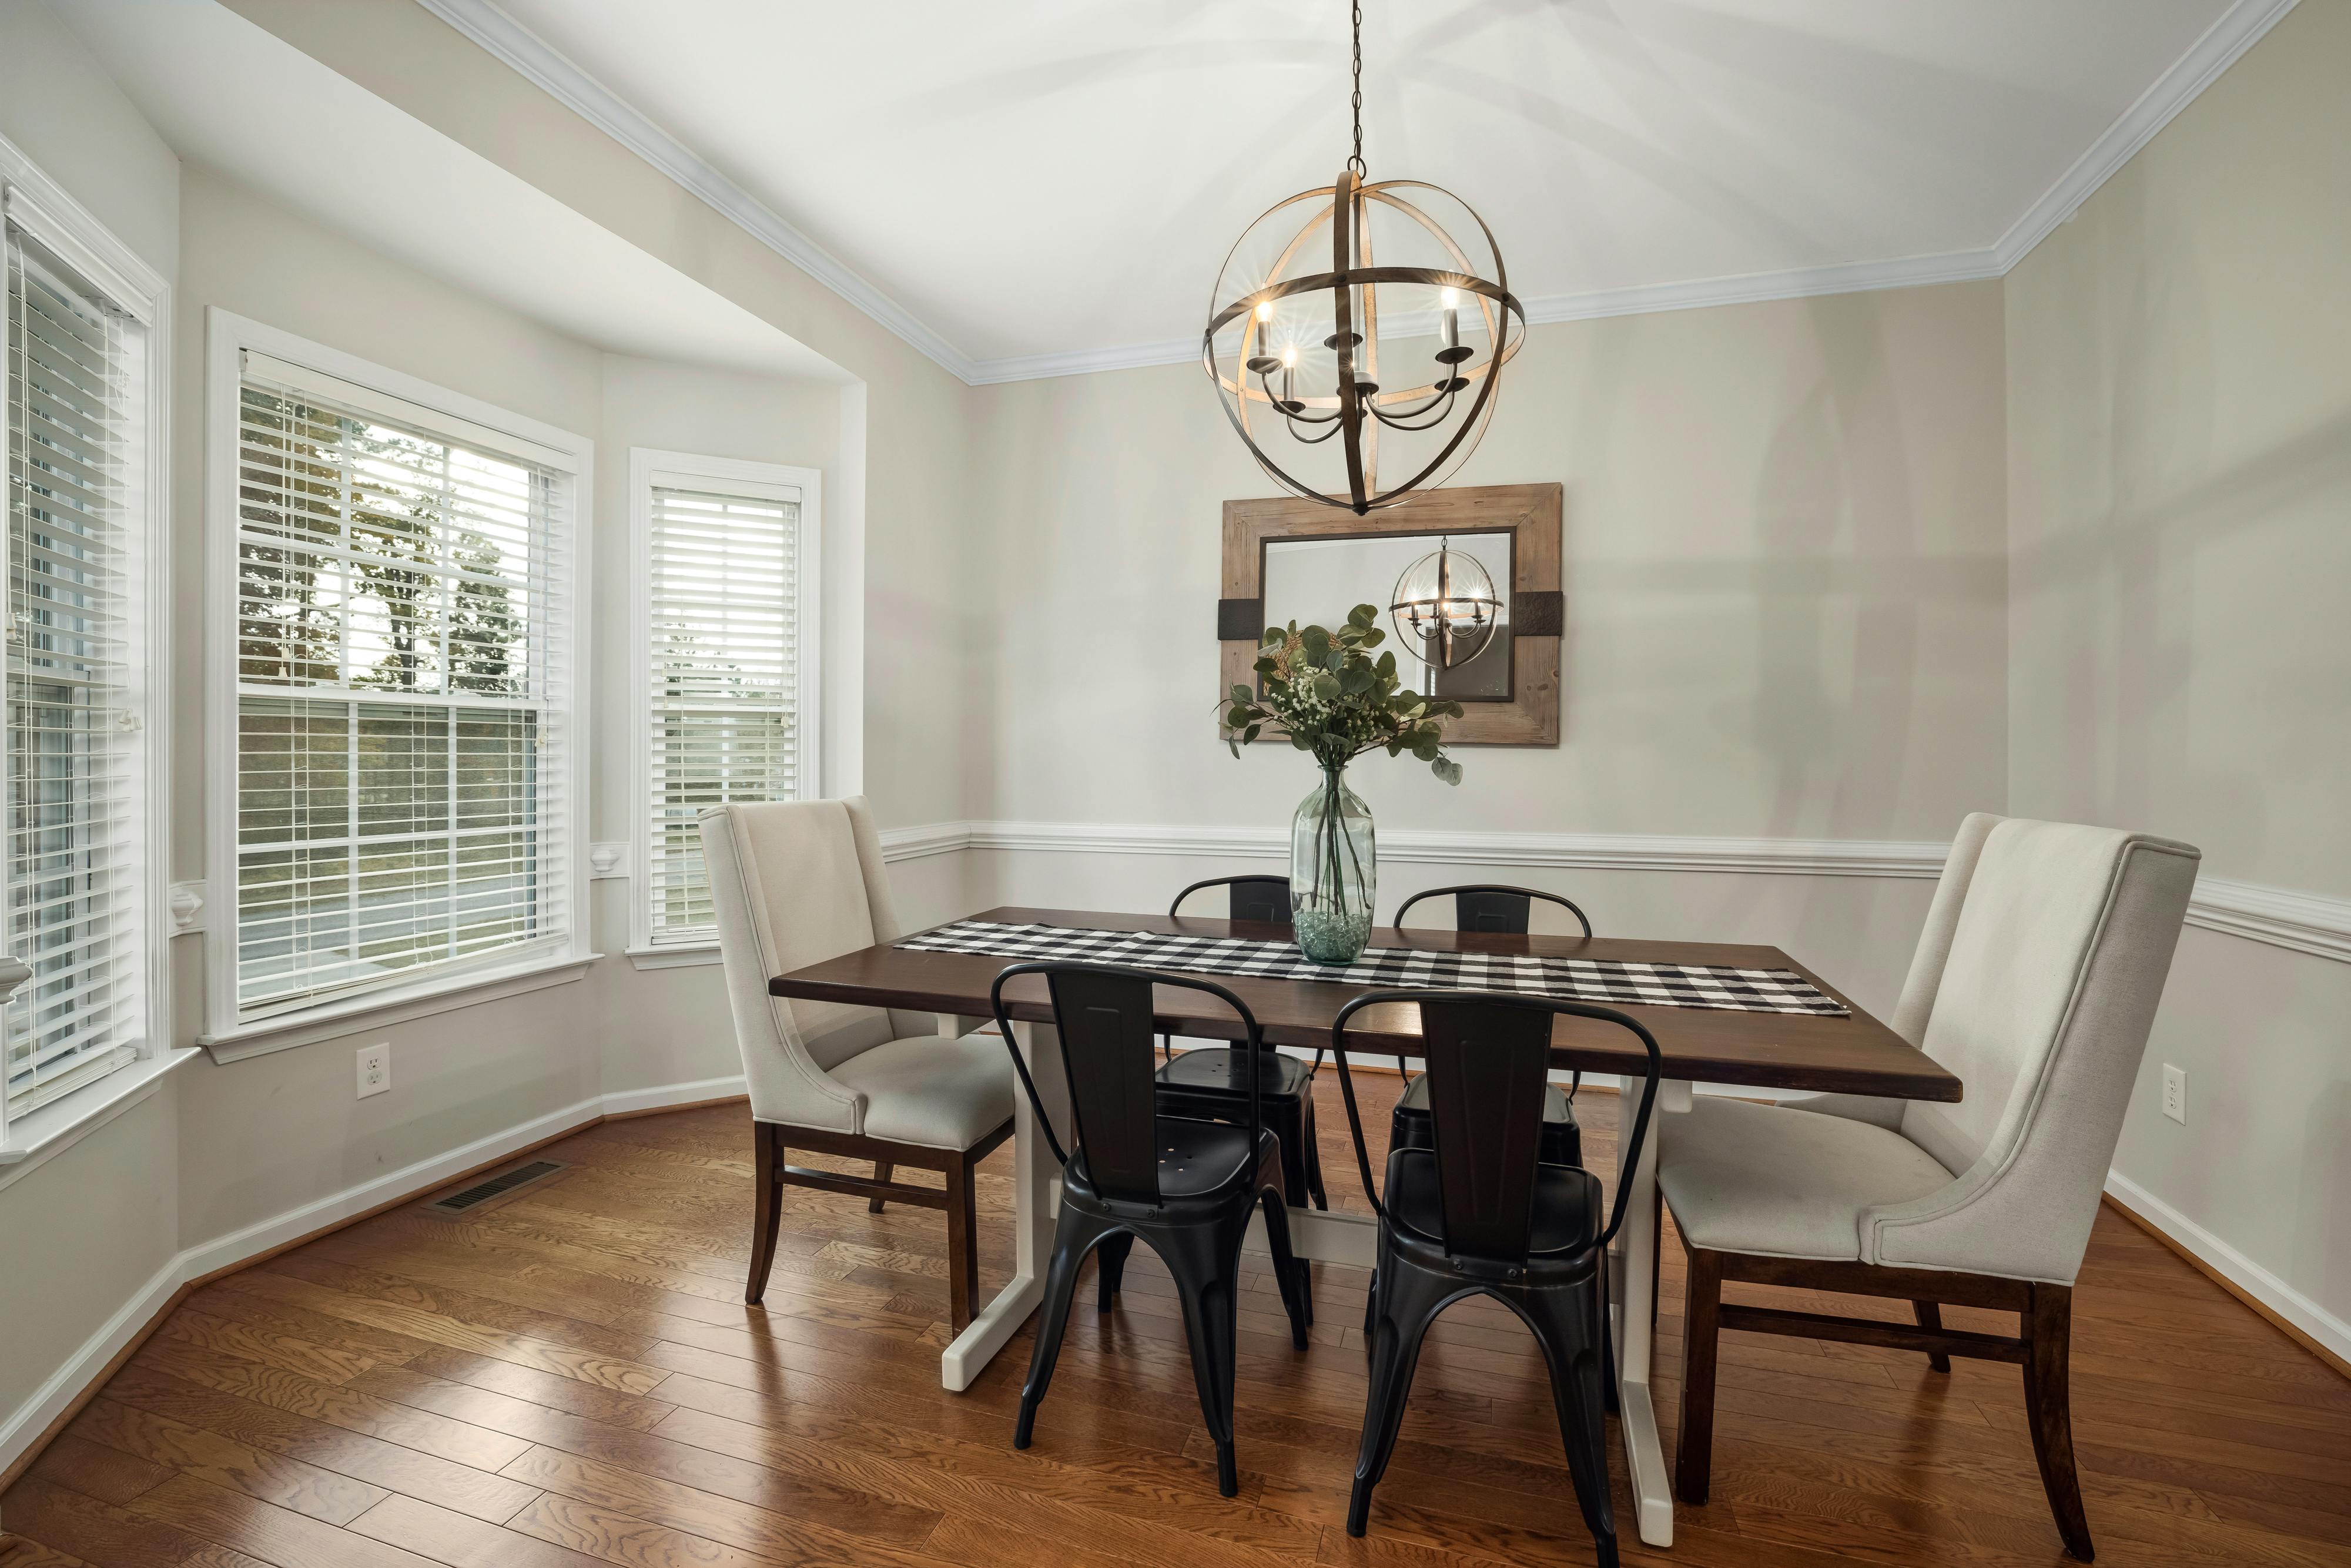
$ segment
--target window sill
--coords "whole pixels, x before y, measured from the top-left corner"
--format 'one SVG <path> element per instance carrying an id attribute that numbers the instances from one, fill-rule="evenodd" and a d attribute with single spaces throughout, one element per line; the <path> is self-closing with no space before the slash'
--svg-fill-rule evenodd
<path id="1" fill-rule="evenodd" d="M 645 970 L 717 965 L 723 961 L 718 943 L 714 940 L 706 943 L 684 943 L 649 946 L 632 946 L 627 950 L 628 957 L 637 969 Z"/>
<path id="2" fill-rule="evenodd" d="M 463 974 L 246 1023 L 199 1036 L 198 1042 L 217 1063 L 226 1064 L 261 1055 L 348 1036 L 578 980 L 603 955 L 590 953 L 536 957 L 514 964 Z"/>
<path id="3" fill-rule="evenodd" d="M 0 1189 L 6 1186 L 151 1096 L 167 1074 L 201 1053 L 192 1048 L 178 1048 L 131 1063 L 10 1122 L 5 1143 L 0 1143 Z"/>

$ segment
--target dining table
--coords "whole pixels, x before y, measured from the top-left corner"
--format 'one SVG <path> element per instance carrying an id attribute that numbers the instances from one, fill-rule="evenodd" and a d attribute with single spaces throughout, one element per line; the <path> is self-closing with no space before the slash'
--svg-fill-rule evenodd
<path id="1" fill-rule="evenodd" d="M 1379 929 L 1373 947 L 1792 971 L 1846 1009 L 1837 1015 L 1615 1002 L 1610 1004 L 1650 1029 L 1663 1058 L 1656 1115 L 1661 1120 L 1688 1112 L 1698 1086 L 1764 1092 L 1822 1092 L 1949 1103 L 1962 1098 L 1961 1082 L 1811 970 L 1775 946 L 1673 940 Z M 1608 1260 L 1621 1433 L 1641 1540 L 1660 1548 L 1673 1540 L 1672 1487 L 1650 1390 L 1656 1264 L 1661 1233 L 1656 1172 L 1661 1128 L 1653 1129 L 1634 1168 L 1618 1171 L 1627 1215 Z M 1008 957 L 912 948 L 885 941 L 771 978 L 772 995 L 937 1014 L 943 1037 L 956 1038 L 991 1019 L 990 989 Z M 1040 1304 L 1053 1239 L 1058 1168 L 1025 1095 L 1015 1095 L 1015 1275 L 942 1353 L 942 1382 L 950 1391 L 967 1388 Z M 1249 1007 L 1268 1044 L 1310 1051 L 1329 1045 L 1336 1013 L 1369 986 L 1322 979 L 1214 975 Z M 967 918 L 995 924 L 1289 943 L 1288 925 L 1211 918 L 1008 906 Z M 1057 1034 L 1043 977 L 1029 975 L 1005 987 L 1006 1012 L 1047 1113 L 1066 1130 L 1070 1113 Z M 1556 1018 L 1550 1053 L 1554 1071 L 1616 1076 L 1629 1092 L 1647 1072 L 1647 1053 L 1630 1030 L 1580 1016 Z M 1370 1216 L 1293 1207 L 1291 1242 L 1302 1257 L 1366 1267 L 1374 1261 L 1377 1222 Z M 1190 1040 L 1237 1040 L 1245 1036 L 1237 1016 L 1197 990 L 1164 987 L 1154 989 L 1155 1028 Z M 1378 1056 L 1417 1056 L 1418 1009 L 1407 1003 L 1366 1008 L 1349 1023 L 1348 1050 Z M 1641 1095 L 1618 1093 L 1619 1150 L 1627 1146 Z"/>

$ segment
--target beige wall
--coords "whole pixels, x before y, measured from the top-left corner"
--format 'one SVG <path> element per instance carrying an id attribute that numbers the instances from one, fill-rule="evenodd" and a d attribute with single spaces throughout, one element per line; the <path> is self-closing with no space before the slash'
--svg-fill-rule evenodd
<path id="1" fill-rule="evenodd" d="M 1559 481 L 1565 486 L 1562 745 L 1555 748 L 1464 748 L 1465 782 L 1450 790 L 1409 759 L 1365 758 L 1353 771 L 1384 829 L 1940 840 L 1967 810 L 1999 807 L 2006 788 L 2001 298 L 1998 284 L 1980 283 L 1537 327 L 1460 485 Z M 1175 366 L 984 388 L 977 437 L 1004 616 L 988 643 L 986 698 L 997 737 L 984 816 L 1020 821 L 1279 827 L 1311 783 L 1311 763 L 1287 747 L 1253 747 L 1236 763 L 1215 737 L 1220 501 L 1270 493 L 1193 366 Z M 1876 938 L 1892 922 L 1916 932 L 1915 889 L 1880 879 L 1509 873 L 1591 900 L 1602 930 L 1779 940 L 1868 996 L 1897 987 L 1907 946 Z M 1156 907 L 1190 874 L 1238 868 L 1009 852 L 988 858 L 992 892 L 1049 903 L 1056 893 Z M 1439 868 L 1383 867 L 1396 892 L 1442 880 Z"/>
<path id="2" fill-rule="evenodd" d="M 0 0 L 0 131 L 168 280 L 177 270 L 179 160 L 77 38 L 37 0 Z"/>
<path id="3" fill-rule="evenodd" d="M 2015 812 L 2129 825 L 2199 843 L 2206 875 L 2351 898 L 2351 5 L 2305 5 L 2292 12 L 2007 277 L 2011 586 L 2009 805 Z M 2186 936 L 2123 1136 L 2116 1170 L 2335 1315 L 2351 1315 L 2351 967 L 2191 928 Z M 2188 1124 L 2159 1115 L 2160 1067 L 2168 1061 L 2189 1073 Z"/>
<path id="4" fill-rule="evenodd" d="M 1491 428 L 1458 484 L 1557 481 L 1565 485 L 1562 744 L 1555 748 L 1465 748 L 1466 782 L 1451 790 L 1406 760 L 1364 759 L 1357 784 L 1385 824 L 1410 828 L 1930 839 L 1947 835 L 1963 812 L 1999 803 L 2006 780 L 2001 298 L 1989 283 L 1540 326 L 1512 370 Z M 983 388 L 977 438 L 1004 617 L 994 639 L 993 709 L 1000 735 L 987 814 L 995 818 L 1223 824 L 1280 821 L 1311 781 L 1311 764 L 1285 747 L 1253 747 L 1236 764 L 1215 737 L 1220 501 L 1271 491 L 1228 430 L 1196 367 L 1169 367 Z"/>

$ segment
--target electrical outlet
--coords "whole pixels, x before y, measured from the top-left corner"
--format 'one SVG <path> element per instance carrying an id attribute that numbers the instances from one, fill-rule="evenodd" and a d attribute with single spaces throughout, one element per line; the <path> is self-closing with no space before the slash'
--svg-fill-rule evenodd
<path id="1" fill-rule="evenodd" d="M 389 1054 L 390 1047 L 388 1041 L 360 1049 L 357 1054 L 357 1097 L 363 1098 L 388 1092 L 390 1086 Z"/>
<path id="2" fill-rule="evenodd" d="M 2162 1068 L 2162 1110 L 2166 1116 L 2182 1124 L 2186 1124 L 2186 1076 L 2183 1070 L 2167 1063 Z"/>

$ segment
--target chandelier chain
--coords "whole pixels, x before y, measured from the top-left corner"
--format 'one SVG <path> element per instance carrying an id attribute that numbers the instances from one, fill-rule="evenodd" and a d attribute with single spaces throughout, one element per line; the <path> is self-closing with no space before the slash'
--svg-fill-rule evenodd
<path id="1" fill-rule="evenodd" d="M 1363 15 L 1360 0 L 1355 0 L 1352 6 L 1352 58 L 1353 89 L 1351 107 L 1353 121 L 1353 151 L 1348 165 L 1359 179 L 1367 172 L 1363 154 L 1362 107 L 1363 99 L 1361 82 L 1363 63 L 1361 43 Z"/>

